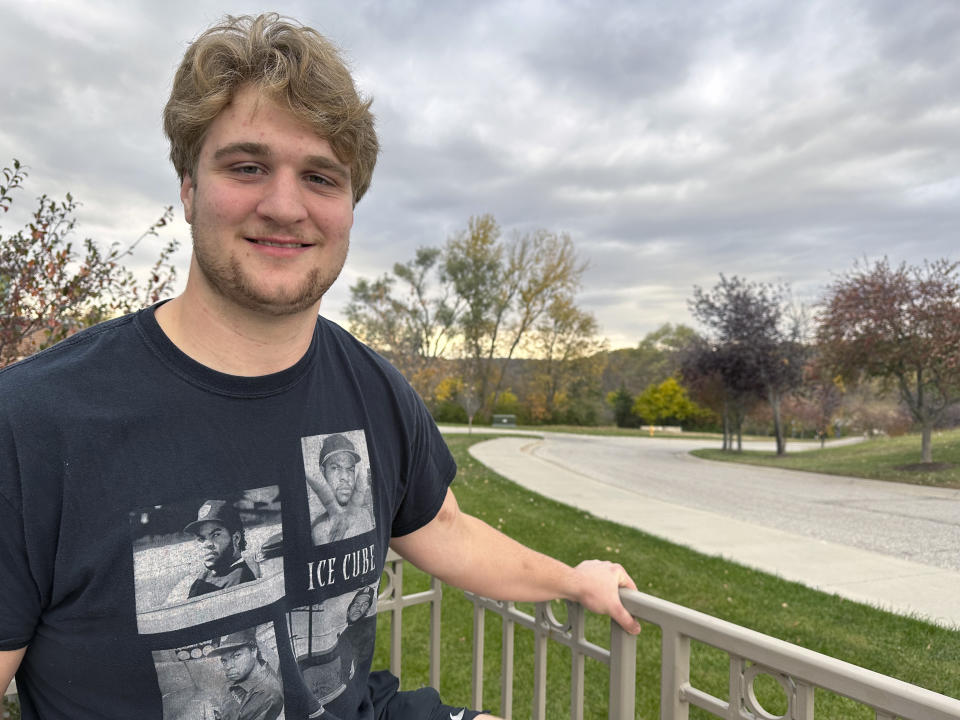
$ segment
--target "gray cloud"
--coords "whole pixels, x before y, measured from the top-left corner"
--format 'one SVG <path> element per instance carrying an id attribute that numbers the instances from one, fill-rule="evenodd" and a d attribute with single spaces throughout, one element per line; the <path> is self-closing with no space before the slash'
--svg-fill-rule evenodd
<path id="1" fill-rule="evenodd" d="M 343 47 L 362 89 L 373 96 L 384 150 L 370 192 L 358 208 L 349 267 L 324 304 L 325 313 L 340 319 L 349 284 L 361 275 L 379 275 L 420 245 L 441 243 L 472 215 L 493 212 L 506 232 L 542 227 L 569 232 L 589 264 L 581 298 L 616 344 L 632 344 L 663 321 L 690 322 L 685 305 L 694 284 L 712 286 L 719 272 L 793 283 L 798 298 L 811 299 L 858 257 L 888 255 L 896 261 L 955 256 L 960 191 L 960 6 L 950 0 L 778 3 L 744 0 L 682 2 L 367 2 L 349 4 L 282 2 L 280 10 L 325 31 Z M 8 71 L 0 106 L 0 161 L 17 156 L 31 167 L 30 195 L 71 191 L 84 202 L 80 232 L 110 241 L 130 239 L 179 196 L 160 127 L 160 113 L 174 68 L 189 40 L 225 12 L 257 12 L 254 2 L 223 3 L 1 2 L 0 61 Z M 173 230 L 186 242 L 189 231 L 180 222 Z"/>

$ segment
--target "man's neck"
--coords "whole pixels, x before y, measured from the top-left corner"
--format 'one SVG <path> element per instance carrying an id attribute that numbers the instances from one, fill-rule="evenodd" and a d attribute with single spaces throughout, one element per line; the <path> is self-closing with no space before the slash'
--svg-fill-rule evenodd
<path id="1" fill-rule="evenodd" d="M 199 297 L 189 289 L 183 294 L 156 309 L 156 320 L 171 342 L 187 355 L 198 362 L 217 371 L 233 375 L 253 377 L 279 372 L 297 363 L 308 350 L 313 337 L 319 306 L 298 314 L 279 317 L 266 315 Z"/>

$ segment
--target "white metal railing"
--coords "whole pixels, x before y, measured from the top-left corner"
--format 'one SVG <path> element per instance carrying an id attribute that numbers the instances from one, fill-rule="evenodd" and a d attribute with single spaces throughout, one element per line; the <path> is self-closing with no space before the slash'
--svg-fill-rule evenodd
<path id="1" fill-rule="evenodd" d="M 850 698 L 873 711 L 876 720 L 960 720 L 960 701 L 762 634 L 638 591 L 620 590 L 625 607 L 640 620 L 661 628 L 660 720 L 687 720 L 692 705 L 724 720 L 815 720 L 813 697 L 817 688 Z M 467 593 L 474 606 L 472 706 L 483 707 L 484 613 L 492 612 L 502 617 L 501 682 L 501 716 L 510 720 L 513 706 L 514 632 L 516 625 L 534 632 L 534 678 L 532 719 L 545 720 L 547 691 L 547 644 L 553 640 L 571 649 L 571 720 L 584 719 L 585 661 L 590 658 L 609 666 L 609 720 L 634 720 L 636 709 L 636 640 L 611 621 L 609 650 L 585 639 L 585 613 L 580 605 L 567 602 L 567 622 L 559 623 L 548 603 L 536 603 L 534 616 L 520 611 L 511 603 L 499 602 Z M 390 669 L 399 678 L 402 670 L 402 614 L 405 607 L 430 603 L 430 684 L 439 690 L 442 583 L 432 577 L 430 590 L 403 595 L 403 559 L 391 551 L 387 561 L 378 602 L 380 616 L 389 618 L 391 629 Z M 692 640 L 717 649 L 729 656 L 729 700 L 721 699 L 691 684 L 690 660 Z M 763 675 L 774 679 L 784 691 L 788 707 L 783 715 L 774 715 L 761 705 L 754 690 L 754 682 Z"/>
<path id="2" fill-rule="evenodd" d="M 960 701 L 762 634 L 638 591 L 620 590 L 625 607 L 639 620 L 661 627 L 660 720 L 687 720 L 692 705 L 725 720 L 814 720 L 814 692 L 817 688 L 844 696 L 872 710 L 876 720 L 960 720 Z M 571 720 L 583 719 L 584 661 L 588 656 L 610 667 L 609 720 L 634 720 L 636 699 L 636 640 L 611 621 L 611 646 L 608 651 L 584 639 L 585 618 L 582 607 L 568 602 L 568 621 L 560 624 L 547 603 L 537 603 L 534 616 L 518 611 L 511 603 L 502 603 L 468 594 L 475 606 L 474 632 L 473 707 L 482 707 L 483 641 L 484 612 L 493 612 L 503 617 L 501 715 L 509 720 L 512 712 L 513 630 L 515 624 L 534 630 L 534 683 L 533 720 L 546 718 L 546 644 L 553 639 L 571 648 Z M 692 639 L 723 652 L 729 657 L 729 700 L 724 700 L 690 684 L 690 648 Z M 768 675 L 784 690 L 788 706 L 785 713 L 777 716 L 761 706 L 754 689 L 756 679 Z"/>
<path id="3" fill-rule="evenodd" d="M 440 685 L 440 652 L 442 584 L 438 579 L 431 577 L 431 586 L 428 590 L 407 595 L 403 595 L 403 572 L 404 560 L 391 549 L 388 553 L 378 598 L 378 618 L 389 617 L 391 630 L 390 635 L 390 672 L 398 678 L 402 676 L 402 612 L 405 607 L 426 603 L 430 603 L 430 685 L 439 691 Z"/>

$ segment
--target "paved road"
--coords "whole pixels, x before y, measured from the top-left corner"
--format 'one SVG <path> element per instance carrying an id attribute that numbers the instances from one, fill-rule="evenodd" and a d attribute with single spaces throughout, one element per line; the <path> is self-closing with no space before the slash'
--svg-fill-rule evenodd
<path id="1" fill-rule="evenodd" d="M 918 614 L 947 626 L 960 627 L 960 491 L 889 483 L 700 460 L 687 454 L 704 443 L 700 441 L 529 433 L 538 437 L 502 438 L 472 446 L 470 453 L 499 473 L 535 491 L 622 524 L 628 525 L 705 553 L 722 557 L 833 593 L 898 612 Z"/>
<path id="2" fill-rule="evenodd" d="M 960 570 L 960 491 L 699 460 L 688 452 L 705 444 L 701 441 L 551 435 L 532 448 L 532 455 L 608 484 L 668 503 L 716 513 L 742 521 L 946 569 Z"/>

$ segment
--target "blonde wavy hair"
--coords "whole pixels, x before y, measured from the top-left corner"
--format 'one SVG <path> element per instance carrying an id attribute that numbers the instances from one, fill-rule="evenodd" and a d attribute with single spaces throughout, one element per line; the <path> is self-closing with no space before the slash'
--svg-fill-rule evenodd
<path id="1" fill-rule="evenodd" d="M 164 130 L 171 143 L 170 157 L 181 180 L 187 175 L 195 176 L 201 148 L 210 124 L 243 85 L 254 85 L 273 100 L 286 105 L 294 115 L 311 126 L 319 136 L 327 140 L 338 159 L 350 168 L 354 205 L 360 200 L 369 186 L 379 150 L 370 100 L 361 97 L 337 48 L 317 31 L 274 13 L 256 16 L 228 16 L 202 34 L 190 45 L 174 77 L 172 91 L 163 113 Z"/>

